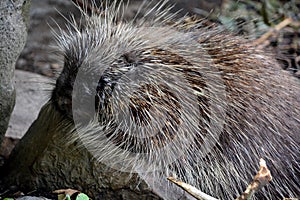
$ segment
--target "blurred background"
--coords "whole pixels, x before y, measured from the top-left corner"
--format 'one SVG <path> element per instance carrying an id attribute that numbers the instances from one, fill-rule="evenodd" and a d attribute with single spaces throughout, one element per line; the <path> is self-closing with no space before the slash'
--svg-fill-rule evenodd
<path id="1" fill-rule="evenodd" d="M 254 40 L 260 37 L 267 32 L 271 32 L 271 36 L 264 41 L 263 48 L 268 48 L 275 52 L 278 58 L 283 65 L 283 68 L 289 70 L 296 76 L 300 77 L 299 71 L 300 67 L 300 25 L 300 0 L 294 0 L 287 1 L 279 0 L 238 0 L 169 0 L 170 4 L 174 4 L 173 12 L 179 11 L 178 16 L 182 16 L 187 13 L 192 16 L 200 18 L 206 18 L 212 22 L 223 24 L 227 28 L 237 33 Z M 66 19 L 69 19 L 72 13 L 78 21 L 80 17 L 80 13 L 74 4 L 82 5 L 83 0 L 32 0 L 30 12 L 30 26 L 29 26 L 27 43 L 22 53 L 17 62 L 16 67 L 18 69 L 34 72 L 49 77 L 56 77 L 62 67 L 62 58 L 55 56 L 55 43 L 53 34 L 51 28 L 56 32 L 59 26 L 65 28 Z M 135 14 L 143 0 L 131 0 L 125 14 L 129 18 Z M 287 18 L 294 20 L 285 27 L 280 27 L 280 30 L 274 30 L 275 27 Z"/>

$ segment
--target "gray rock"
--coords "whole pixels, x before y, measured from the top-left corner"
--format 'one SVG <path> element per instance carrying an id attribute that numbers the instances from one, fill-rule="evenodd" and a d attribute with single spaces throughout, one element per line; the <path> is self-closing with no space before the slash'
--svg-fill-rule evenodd
<path id="1" fill-rule="evenodd" d="M 4 185 L 13 185 L 17 183 L 22 191 L 42 190 L 47 191 L 51 191 L 63 188 L 71 188 L 83 192 L 93 199 L 125 199 L 156 200 L 160 199 L 137 174 L 130 174 L 112 169 L 98 162 L 82 145 L 79 141 L 71 142 L 69 132 L 74 128 L 72 120 L 67 119 L 56 110 L 50 102 L 44 105 L 40 112 L 38 117 L 31 126 L 25 135 L 16 146 L 9 159 L 7 166 L 2 172 L 4 176 L 2 180 Z"/>
<path id="2" fill-rule="evenodd" d="M 28 16 L 28 8 L 30 1 L 20 0 L 10 1 L 12 0 L 0 0 L 0 30 L 1 34 L 0 47 L 0 144 L 7 129 L 8 123 L 14 106 L 15 100 L 15 91 L 13 79 L 14 73 L 15 63 L 20 53 L 24 46 L 26 40 L 28 19 L 26 16 Z"/>
<path id="3" fill-rule="evenodd" d="M 25 133 L 32 123 L 37 117 L 42 105 L 46 103 L 49 98 L 52 86 L 50 83 L 54 81 L 44 76 L 29 72 L 18 70 L 15 71 L 16 89 L 16 104 L 9 123 L 8 129 L 6 133 L 7 137 L 17 138 L 21 138 Z"/>

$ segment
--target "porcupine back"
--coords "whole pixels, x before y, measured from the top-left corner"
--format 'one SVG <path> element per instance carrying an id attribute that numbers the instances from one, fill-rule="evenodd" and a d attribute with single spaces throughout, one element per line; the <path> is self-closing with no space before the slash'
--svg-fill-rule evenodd
<path id="1" fill-rule="evenodd" d="M 99 16 L 82 13 L 86 24 L 82 30 L 75 22 L 71 22 L 69 31 L 56 35 L 65 58 L 64 68 L 53 91 L 52 100 L 57 109 L 68 116 L 73 118 L 77 127 L 75 138 L 79 139 L 98 161 L 118 170 L 142 174 L 150 173 L 153 180 L 163 180 L 168 176 L 174 176 L 192 185 L 213 196 L 223 199 L 233 199 L 244 190 L 256 172 L 259 159 L 264 158 L 270 168 L 273 178 L 272 182 L 257 195 L 259 199 L 282 199 L 282 197 L 296 197 L 300 195 L 300 140 L 300 82 L 281 69 L 275 59 L 256 49 L 246 40 L 218 28 L 203 28 L 201 22 L 196 23 L 187 28 L 168 13 L 167 1 L 161 2 L 149 10 L 142 19 L 123 22 L 115 20 L 123 16 L 118 14 L 123 7 L 116 2 Z M 169 194 L 161 194 L 167 199 Z"/>

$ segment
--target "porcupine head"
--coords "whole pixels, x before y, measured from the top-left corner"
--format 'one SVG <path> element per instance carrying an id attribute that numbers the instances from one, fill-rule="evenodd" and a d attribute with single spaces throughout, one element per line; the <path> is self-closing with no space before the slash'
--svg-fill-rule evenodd
<path id="1" fill-rule="evenodd" d="M 251 134 L 245 136 L 240 143 L 237 133 L 244 132 L 233 115 L 228 122 L 228 115 L 232 112 L 244 112 L 248 107 L 256 112 L 253 101 L 248 84 L 242 84 L 249 77 L 253 78 L 258 70 L 252 69 L 258 60 L 262 60 L 259 65 L 269 65 L 274 64 L 267 57 L 256 55 L 256 51 L 239 39 L 225 35 L 220 35 L 220 30 L 208 29 L 199 30 L 196 25 L 187 30 L 178 23 L 171 23 L 174 19 L 166 0 L 154 5 L 146 3 L 140 7 L 146 10 L 142 18 L 121 23 L 123 6 L 115 1 L 101 15 L 82 13 L 85 24 L 83 29 L 75 22 L 70 22 L 68 31 L 62 31 L 57 35 L 58 43 L 64 55 L 64 67 L 52 95 L 52 102 L 58 110 L 74 120 L 76 127 L 76 136 L 99 162 L 118 170 L 138 174 L 161 196 L 167 199 L 177 199 L 183 194 L 166 182 L 166 177 L 172 176 L 197 187 L 212 195 L 225 199 L 233 198 L 243 190 L 254 174 L 255 168 L 261 154 L 255 153 L 246 160 L 237 155 L 254 152 L 257 147 L 250 144 L 250 152 L 243 144 Z M 250 109 L 242 119 L 244 124 L 255 123 Z M 234 66 L 229 68 L 226 64 L 220 64 L 218 57 L 226 58 L 228 52 L 227 62 Z M 237 70 L 241 63 L 242 55 L 245 60 L 245 69 Z M 220 43 L 224 42 L 223 50 L 227 53 L 218 52 Z M 266 107 L 264 98 L 269 99 L 268 94 L 260 97 Z M 251 79 L 254 85 L 252 92 L 255 92 L 257 82 Z M 236 72 L 237 84 L 231 74 Z M 233 137 L 234 145 L 226 138 Z M 225 145 L 231 147 L 225 151 Z M 231 127 L 224 131 L 225 126 Z M 235 96 L 230 93 L 240 93 Z M 227 101 L 229 95 L 232 101 Z M 236 85 L 237 89 L 230 89 Z"/>

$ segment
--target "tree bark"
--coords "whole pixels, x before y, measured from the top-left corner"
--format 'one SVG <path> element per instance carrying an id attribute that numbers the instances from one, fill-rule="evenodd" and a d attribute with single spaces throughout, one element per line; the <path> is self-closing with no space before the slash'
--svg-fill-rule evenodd
<path id="1" fill-rule="evenodd" d="M 15 64 L 17 59 L 26 42 L 28 22 L 29 16 L 28 12 L 29 10 L 30 1 L 20 0 L 13 1 L 7 0 L 0 0 L 0 30 L 1 34 L 0 45 L 0 145 L 7 129 L 10 117 L 14 107 L 15 101 L 14 74 Z"/>

